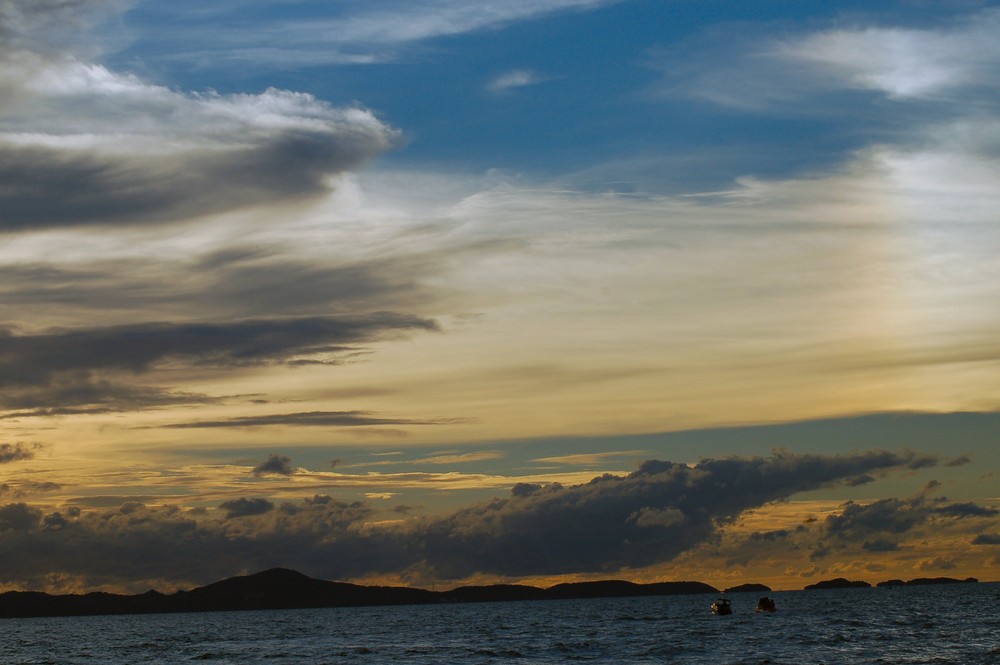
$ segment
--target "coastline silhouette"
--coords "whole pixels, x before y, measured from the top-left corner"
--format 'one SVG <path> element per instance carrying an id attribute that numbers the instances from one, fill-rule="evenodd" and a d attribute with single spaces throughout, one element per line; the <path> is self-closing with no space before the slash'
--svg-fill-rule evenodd
<path id="1" fill-rule="evenodd" d="M 641 584 L 619 580 L 592 581 L 560 584 L 546 588 L 512 584 L 462 586 L 446 591 L 390 586 L 367 586 L 315 579 L 294 570 L 275 568 L 250 575 L 231 577 L 202 587 L 165 594 L 152 590 L 141 594 L 124 595 L 101 592 L 59 595 L 28 591 L 11 591 L 0 594 L 0 618 L 59 616 L 132 614 L 367 606 L 485 602 L 695 594 L 718 594 L 719 590 L 702 582 L 682 581 Z M 959 580 L 948 578 L 922 578 L 908 582 L 892 580 L 893 584 L 941 584 L 976 582 L 974 578 Z M 837 579 L 806 588 L 838 588 L 845 580 Z M 754 589 L 764 585 L 743 585 Z"/>

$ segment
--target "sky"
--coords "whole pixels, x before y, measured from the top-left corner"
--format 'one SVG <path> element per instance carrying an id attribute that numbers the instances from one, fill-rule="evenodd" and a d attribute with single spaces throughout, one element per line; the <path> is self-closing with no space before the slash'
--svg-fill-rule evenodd
<path id="1" fill-rule="evenodd" d="M 0 588 L 56 592 L 175 590 L 281 565 L 324 579 L 443 588 L 472 583 L 515 582 L 542 585 L 585 579 L 700 580 L 722 588 L 750 581 L 793 590 L 822 579 L 1000 578 L 1000 80 L 1000 2 L 918 0 L 736 3 L 711 0 L 174 0 L 0 0 L 0 561 Z"/>

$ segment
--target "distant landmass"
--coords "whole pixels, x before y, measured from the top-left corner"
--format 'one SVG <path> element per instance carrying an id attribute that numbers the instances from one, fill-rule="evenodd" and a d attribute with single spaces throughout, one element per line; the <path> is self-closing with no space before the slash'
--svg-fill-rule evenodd
<path id="1" fill-rule="evenodd" d="M 238 576 L 200 587 L 167 595 L 154 591 L 136 595 L 122 595 L 98 592 L 84 594 L 52 595 L 40 592 L 7 592 L 0 595 L 0 618 L 58 616 L 130 614 L 238 610 L 370 606 L 471 602 L 672 595 L 681 594 L 719 593 L 714 587 L 700 582 L 666 582 L 643 584 L 615 580 L 561 584 L 545 589 L 523 585 L 465 586 L 442 592 L 403 587 L 365 586 L 314 579 L 293 570 L 278 568 L 247 576 Z"/>
<path id="2" fill-rule="evenodd" d="M 907 581 L 895 579 L 880 582 L 875 586 L 882 587 L 905 586 L 915 586 L 944 584 L 969 583 L 977 583 L 978 579 L 971 577 L 963 579 L 958 579 L 947 577 L 936 577 L 934 578 L 917 578 Z"/>
<path id="3" fill-rule="evenodd" d="M 978 583 L 977 579 L 973 577 L 966 578 L 961 580 L 947 577 L 937 577 L 935 578 L 918 578 L 907 581 L 895 579 L 879 582 L 876 587 L 912 586 L 964 583 Z M 866 581 L 851 581 L 844 578 L 829 579 L 803 587 L 807 590 L 814 589 L 866 588 L 873 586 Z"/>
<path id="4" fill-rule="evenodd" d="M 773 590 L 766 585 L 754 583 L 747 583 L 728 588 L 724 590 L 724 593 L 745 592 L 770 592 Z"/>
<path id="5" fill-rule="evenodd" d="M 825 580 L 803 587 L 807 590 L 814 589 L 831 589 L 854 588 L 868 588 L 872 586 L 868 582 L 859 580 L 851 581 L 844 578 L 836 578 L 829 580 Z"/>

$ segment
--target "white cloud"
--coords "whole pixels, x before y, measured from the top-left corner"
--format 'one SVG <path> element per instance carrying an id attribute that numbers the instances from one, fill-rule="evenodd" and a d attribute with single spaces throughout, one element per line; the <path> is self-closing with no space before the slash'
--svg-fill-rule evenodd
<path id="1" fill-rule="evenodd" d="M 518 69 L 507 72 L 496 77 L 488 84 L 487 89 L 493 92 L 505 92 L 513 89 L 530 86 L 537 85 L 550 79 L 548 77 L 529 69 Z"/>
<path id="2" fill-rule="evenodd" d="M 328 7 L 319 15 L 306 20 L 293 18 L 277 19 L 252 25 L 240 20 L 238 28 L 225 30 L 205 29 L 204 24 L 192 26 L 181 35 L 146 35 L 146 39 L 183 40 L 187 45 L 182 49 L 172 49 L 174 58 L 201 60 L 220 57 L 235 60 L 250 60 L 265 66 L 339 62 L 360 64 L 396 59 L 399 48 L 425 40 L 494 28 L 560 11 L 590 10 L 622 0 L 494 0 L 479 2 L 460 0 L 430 0 L 408 1 L 384 0 L 380 2 L 346 3 L 337 8 L 341 14 L 332 16 Z M 216 12 L 216 19 L 245 10 L 244 6 L 236 5 Z M 164 11 L 186 11 L 182 5 L 174 8 L 157 8 Z M 265 6 L 278 4 L 264 1 Z"/>
<path id="3" fill-rule="evenodd" d="M 861 30 L 833 30 L 814 34 L 782 44 L 778 52 L 780 56 L 816 66 L 834 77 L 847 87 L 881 91 L 892 97 L 905 98 L 939 95 L 952 89 L 973 85 L 991 85 L 997 83 L 1000 64 L 1000 11 L 993 10 L 977 15 L 974 19 L 949 27 L 931 30 L 927 29 L 872 28 Z"/>
<path id="4" fill-rule="evenodd" d="M 829 96 L 851 90 L 877 92 L 895 100 L 938 99 L 956 91 L 993 90 L 1000 79 L 1000 40 L 995 39 L 1000 27 L 1000 10 L 988 10 L 946 22 L 932 29 L 896 27 L 837 28 L 778 39 L 728 32 L 724 26 L 704 37 L 704 46 L 693 45 L 688 51 L 658 50 L 653 53 L 654 65 L 665 72 L 655 94 L 699 98 L 721 105 L 746 110 L 780 110 L 787 113 L 824 113 L 837 103 Z"/>

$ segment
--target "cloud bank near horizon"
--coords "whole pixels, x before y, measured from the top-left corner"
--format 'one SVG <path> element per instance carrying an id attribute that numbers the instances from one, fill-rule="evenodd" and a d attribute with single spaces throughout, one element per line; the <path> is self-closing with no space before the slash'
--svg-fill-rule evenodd
<path id="1" fill-rule="evenodd" d="M 64 507 L 50 512 L 19 502 L 0 507 L 0 551 L 5 561 L 3 582 L 26 588 L 59 589 L 59 580 L 82 587 L 134 587 L 159 581 L 172 585 L 200 583 L 246 571 L 285 565 L 329 580 L 391 575 L 414 580 L 459 580 L 483 575 L 508 579 L 569 574 L 609 574 L 656 565 L 715 541 L 747 511 L 820 487 L 863 481 L 879 474 L 906 472 L 937 464 L 935 457 L 912 452 L 872 451 L 849 455 L 799 455 L 777 450 L 771 457 L 706 459 L 693 466 L 650 459 L 628 476 L 603 475 L 581 485 L 523 484 L 514 486 L 508 496 L 439 516 L 406 517 L 408 511 L 398 506 L 387 509 L 370 502 L 345 502 L 321 494 L 303 501 L 278 503 L 260 497 L 225 500 L 212 512 L 186 510 L 179 506 L 151 507 L 133 501 L 108 511 Z M 885 511 L 885 501 L 866 506 L 847 504 L 839 517 L 826 521 L 825 533 L 841 542 L 870 543 L 881 534 L 901 534 L 898 509 Z M 927 504 L 926 511 L 945 521 L 975 518 L 996 521 L 997 510 L 941 500 Z M 290 459 L 275 455 L 253 471 L 283 475 L 291 472 Z"/>

